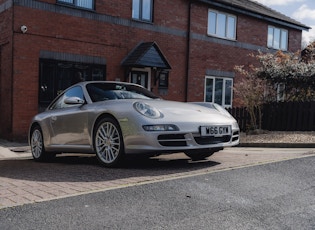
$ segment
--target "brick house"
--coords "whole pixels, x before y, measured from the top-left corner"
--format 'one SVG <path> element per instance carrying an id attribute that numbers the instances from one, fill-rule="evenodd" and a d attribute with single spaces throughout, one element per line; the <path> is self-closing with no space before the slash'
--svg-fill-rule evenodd
<path id="1" fill-rule="evenodd" d="M 248 64 L 251 60 L 247 55 L 258 50 L 277 50 L 296 51 L 300 49 L 302 30 L 309 30 L 307 26 L 255 2 L 244 0 L 175 0 L 171 1 L 161 0 L 117 0 L 113 1 L 103 0 L 0 0 L 0 138 L 21 139 L 26 137 L 30 120 L 38 111 L 42 111 L 59 92 L 74 83 L 74 75 L 79 71 L 85 80 L 107 80 L 135 82 L 144 86 L 166 99 L 182 101 L 214 101 L 226 107 L 232 107 L 234 101 L 232 86 L 237 77 L 233 69 L 235 65 Z"/>

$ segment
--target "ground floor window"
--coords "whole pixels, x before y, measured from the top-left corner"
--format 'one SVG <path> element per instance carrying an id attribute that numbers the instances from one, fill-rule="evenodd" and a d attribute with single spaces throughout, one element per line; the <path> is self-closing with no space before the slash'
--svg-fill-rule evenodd
<path id="1" fill-rule="evenodd" d="M 79 81 L 100 80 L 106 80 L 106 65 L 91 64 L 63 61 L 52 60 L 44 59 L 40 59 L 39 86 L 39 110 L 41 111 L 46 108 L 53 99 L 61 92 L 65 89 Z"/>
<path id="2" fill-rule="evenodd" d="M 218 77 L 206 76 L 205 81 L 205 85 L 204 100 L 207 102 L 213 102 L 223 106 L 224 107 L 228 108 L 232 107 L 233 84 L 233 79 L 231 78 L 224 78 Z"/>
<path id="3" fill-rule="evenodd" d="M 283 102 L 285 99 L 285 84 L 283 83 L 278 83 L 280 84 L 276 84 L 277 94 L 277 101 L 279 102 Z"/>

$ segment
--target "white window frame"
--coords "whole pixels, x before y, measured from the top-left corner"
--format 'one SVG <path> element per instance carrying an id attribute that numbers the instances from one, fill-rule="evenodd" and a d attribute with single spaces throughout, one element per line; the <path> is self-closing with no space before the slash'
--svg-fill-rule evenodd
<path id="1" fill-rule="evenodd" d="M 133 19 L 146 22 L 153 22 L 153 7 L 154 1 L 152 0 L 132 0 L 132 19 Z M 150 11 L 149 14 L 150 14 L 149 18 L 147 18 L 144 16 L 144 12 L 145 10 Z M 149 9 L 145 9 L 146 4 L 144 3 L 149 3 Z M 146 13 L 148 13 L 147 11 Z"/>
<path id="2" fill-rule="evenodd" d="M 233 100 L 233 85 L 234 83 L 233 78 L 222 77 L 212 76 L 205 76 L 204 91 L 204 101 L 206 102 L 215 102 L 215 93 L 213 93 L 214 92 L 216 92 L 216 87 L 215 89 L 216 83 L 215 85 L 216 80 L 223 80 L 222 91 L 222 96 L 221 100 L 222 100 L 221 106 L 225 107 L 226 108 L 232 108 Z M 225 101 L 226 93 L 226 83 L 227 81 L 231 81 L 231 94 L 230 103 L 228 104 L 227 105 Z M 213 81 L 212 88 L 212 97 L 210 101 L 209 100 L 207 101 L 207 80 L 210 79 Z"/>
<path id="3" fill-rule="evenodd" d="M 237 16 L 230 14 L 218 11 L 211 9 L 209 9 L 208 12 L 208 20 L 207 33 L 209 36 L 213 36 L 231 40 L 236 40 L 236 30 L 237 20 Z M 220 16 L 225 17 L 225 24 L 224 31 L 224 35 L 221 35 L 219 30 L 223 27 L 219 26 L 219 20 L 218 20 Z M 232 36 L 228 36 L 231 31 L 229 29 L 229 20 L 227 19 L 232 19 L 234 20 L 233 31 L 232 30 L 233 35 Z M 212 13 L 215 17 L 215 22 L 213 23 L 210 16 Z"/>
<path id="4" fill-rule="evenodd" d="M 267 47 L 270 48 L 287 51 L 288 49 L 288 30 L 284 29 L 269 25 L 268 27 L 267 42 Z M 275 35 L 278 31 L 279 33 L 278 37 L 279 37 L 278 39 L 276 35 Z"/>

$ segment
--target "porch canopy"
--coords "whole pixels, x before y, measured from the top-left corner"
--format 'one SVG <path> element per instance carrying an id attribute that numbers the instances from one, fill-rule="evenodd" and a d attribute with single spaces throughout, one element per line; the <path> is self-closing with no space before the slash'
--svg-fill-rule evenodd
<path id="1" fill-rule="evenodd" d="M 169 70 L 172 68 L 171 67 L 165 56 L 163 54 L 158 46 L 155 42 L 142 42 L 137 45 L 123 60 L 121 64 L 125 67 L 134 68 L 141 68 L 150 67 L 156 69 L 165 70 Z"/>

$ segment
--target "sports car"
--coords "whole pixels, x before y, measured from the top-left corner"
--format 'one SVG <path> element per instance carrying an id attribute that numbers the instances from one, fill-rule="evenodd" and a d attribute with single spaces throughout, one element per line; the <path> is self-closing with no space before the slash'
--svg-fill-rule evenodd
<path id="1" fill-rule="evenodd" d="M 227 146 L 236 146 L 239 142 L 239 127 L 235 119 L 221 106 L 211 103 L 191 103 L 163 100 L 141 86 L 134 84 L 122 82 L 99 81 L 79 82 L 70 87 L 56 97 L 44 112 L 38 114 L 32 119 L 29 130 L 29 141 L 33 158 L 37 161 L 45 161 L 59 153 L 95 153 L 99 161 L 107 167 L 117 166 L 126 154 L 143 154 L 149 156 L 183 152 L 193 160 L 198 160 L 206 158 Z"/>

